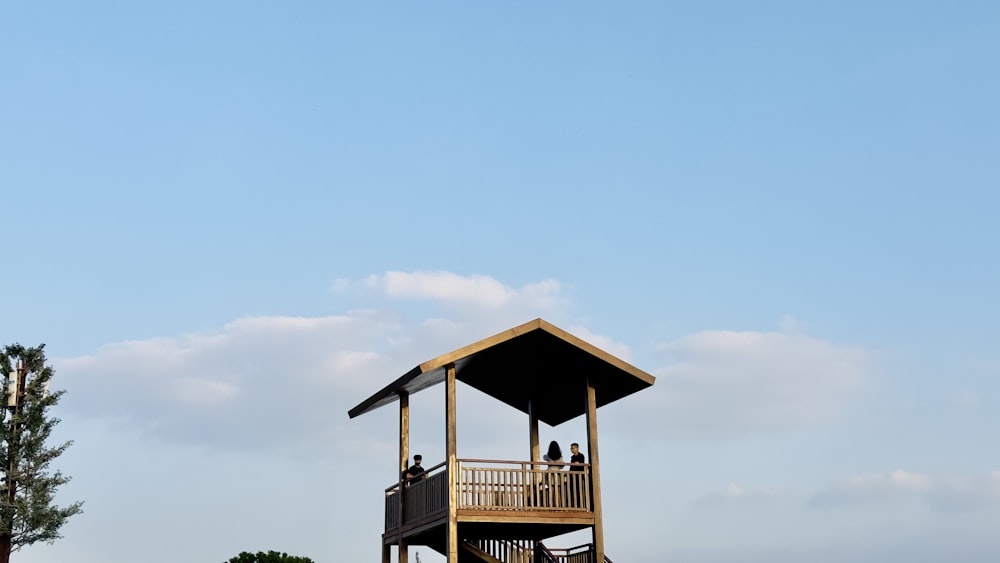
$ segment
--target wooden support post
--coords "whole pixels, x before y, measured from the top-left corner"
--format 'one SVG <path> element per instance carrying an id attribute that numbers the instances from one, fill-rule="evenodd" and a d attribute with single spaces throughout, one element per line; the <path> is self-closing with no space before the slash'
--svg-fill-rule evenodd
<path id="1" fill-rule="evenodd" d="M 595 561 L 604 562 L 604 545 L 599 460 L 597 418 L 596 390 L 593 382 L 588 379 L 586 396 L 587 404 L 586 417 L 589 461 L 591 468 L 592 490 L 594 516 L 593 541 L 595 548 Z"/>
<path id="2" fill-rule="evenodd" d="M 400 501 L 399 506 L 400 513 L 399 518 L 398 563 L 408 563 L 408 543 L 402 536 L 402 530 L 405 523 L 406 509 L 406 485 L 402 481 L 403 472 L 408 468 L 409 450 L 409 408 L 408 393 L 400 390 L 399 395 L 400 408 L 399 425 L 399 464 L 400 468 L 398 478 L 400 485 L 398 491 Z"/>
<path id="3" fill-rule="evenodd" d="M 454 364 L 446 365 L 446 446 L 448 481 L 448 519 L 446 540 L 447 544 L 446 554 L 448 563 L 458 563 L 457 499 L 457 489 L 460 477 L 457 473 L 457 427 L 456 404 L 456 369 Z"/>
<path id="4" fill-rule="evenodd" d="M 382 563 L 391 563 L 391 545 L 383 542 L 382 545 Z"/>
<path id="5" fill-rule="evenodd" d="M 403 472 L 408 469 L 409 451 L 409 394 L 405 391 L 398 391 L 400 405 L 399 422 L 399 475 L 402 476 Z"/>

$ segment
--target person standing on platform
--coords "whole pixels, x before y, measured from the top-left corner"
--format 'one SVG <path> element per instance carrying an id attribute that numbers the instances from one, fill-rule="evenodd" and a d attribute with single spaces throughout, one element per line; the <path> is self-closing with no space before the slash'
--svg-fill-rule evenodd
<path id="1" fill-rule="evenodd" d="M 414 464 L 407 469 L 406 473 L 410 481 L 416 481 L 422 479 L 424 476 L 425 469 L 421 466 L 422 456 L 418 454 L 413 456 Z"/>
<path id="2" fill-rule="evenodd" d="M 570 478 L 572 482 L 572 495 L 571 502 L 572 506 L 582 507 L 583 479 L 583 475 L 577 475 L 571 474 Z M 574 464 L 580 464 L 585 463 L 585 455 L 579 452 L 579 443 L 572 443 L 570 447 L 571 455 L 570 462 Z M 581 465 L 571 465 L 569 469 L 572 472 L 576 472 L 583 473 L 585 468 Z"/>
<path id="3" fill-rule="evenodd" d="M 564 497 L 562 490 L 562 477 L 561 473 L 551 473 L 554 472 L 560 472 L 564 466 L 564 462 L 559 444 L 555 441 L 551 441 L 547 452 L 543 457 L 544 461 L 549 462 L 547 468 L 549 472 L 545 480 L 545 501 L 550 506 L 562 505 L 561 501 Z"/>
<path id="4" fill-rule="evenodd" d="M 571 456 L 570 463 L 585 463 L 585 455 L 579 452 L 579 443 L 572 443 L 570 447 L 571 452 Z M 571 466 L 569 471 L 583 471 L 585 467 L 581 466 Z"/>
<path id="5" fill-rule="evenodd" d="M 548 469 L 557 471 L 563 469 L 564 462 L 559 444 L 555 441 L 551 441 L 547 453 L 543 456 L 543 460 L 551 463 L 548 463 Z"/>

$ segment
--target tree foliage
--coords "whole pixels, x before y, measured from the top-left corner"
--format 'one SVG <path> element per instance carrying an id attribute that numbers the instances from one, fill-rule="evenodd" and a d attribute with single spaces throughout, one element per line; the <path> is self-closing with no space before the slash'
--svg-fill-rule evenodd
<path id="1" fill-rule="evenodd" d="M 291 556 L 286 553 L 281 553 L 274 551 L 267 552 L 259 552 L 255 554 L 247 552 L 242 552 L 237 556 L 230 559 L 225 563 L 314 563 L 309 557 Z"/>
<path id="2" fill-rule="evenodd" d="M 50 464 L 71 445 L 71 440 L 55 446 L 47 445 L 51 432 L 60 420 L 48 412 L 57 403 L 65 391 L 49 391 L 48 387 L 55 370 L 45 363 L 44 344 L 30 349 L 15 343 L 0 351 L 0 371 L 3 375 L 0 396 L 0 468 L 4 481 L 0 487 L 0 560 L 6 561 L 10 552 L 40 541 L 51 543 L 61 537 L 60 529 L 70 517 L 82 512 L 82 502 L 76 502 L 64 507 L 55 506 L 54 499 L 57 489 L 71 478 L 51 469 Z M 16 406 L 12 406 L 8 382 L 12 371 L 21 382 Z"/>

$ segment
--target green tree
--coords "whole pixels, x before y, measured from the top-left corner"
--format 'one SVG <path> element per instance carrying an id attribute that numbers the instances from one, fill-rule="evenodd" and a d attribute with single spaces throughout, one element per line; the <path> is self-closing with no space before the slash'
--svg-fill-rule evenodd
<path id="1" fill-rule="evenodd" d="M 0 350 L 0 374 L 3 374 L 0 397 L 0 468 L 4 479 L 0 491 L 0 563 L 8 563 L 11 552 L 40 541 L 51 543 L 61 537 L 60 529 L 70 517 L 82 512 L 82 502 L 75 502 L 65 507 L 55 506 L 54 497 L 58 487 L 67 483 L 71 478 L 50 469 L 50 463 L 72 445 L 71 440 L 51 448 L 46 444 L 53 429 L 60 420 L 48 413 L 65 391 L 48 391 L 54 371 L 46 362 L 43 345 L 31 349 L 14 343 Z"/>
<path id="2" fill-rule="evenodd" d="M 314 563 L 309 557 L 291 556 L 286 553 L 281 553 L 274 551 L 267 552 L 259 552 L 255 554 L 247 552 L 242 552 L 237 556 L 230 559 L 225 563 Z"/>

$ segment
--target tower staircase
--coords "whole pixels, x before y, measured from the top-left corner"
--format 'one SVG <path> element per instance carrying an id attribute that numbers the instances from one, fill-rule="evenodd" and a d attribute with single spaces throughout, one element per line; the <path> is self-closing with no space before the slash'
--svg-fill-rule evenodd
<path id="1" fill-rule="evenodd" d="M 464 540 L 459 543 L 458 563 L 596 563 L 594 544 L 586 544 L 569 548 L 549 548 L 542 543 L 529 540 Z M 442 555 L 446 554 L 443 545 L 428 545 Z M 614 563 L 606 555 L 603 563 Z"/>

